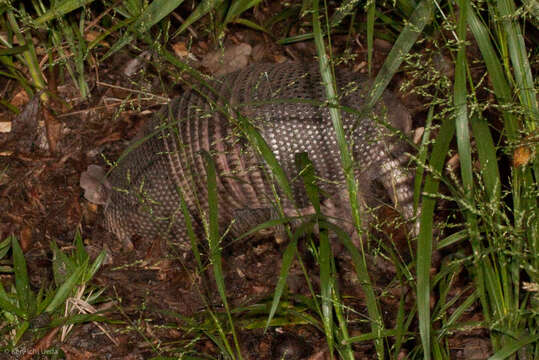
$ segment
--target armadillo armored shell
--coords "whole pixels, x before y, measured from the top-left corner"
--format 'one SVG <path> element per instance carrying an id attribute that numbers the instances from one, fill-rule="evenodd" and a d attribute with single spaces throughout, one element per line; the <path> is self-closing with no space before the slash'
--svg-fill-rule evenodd
<path id="1" fill-rule="evenodd" d="M 306 151 L 315 168 L 328 213 L 341 214 L 336 208 L 342 207 L 346 217 L 346 184 L 335 133 L 329 111 L 324 101 L 325 93 L 317 64 L 284 63 L 255 65 L 195 87 L 163 108 L 145 128 L 142 134 L 133 142 L 112 172 L 109 180 L 111 189 L 105 210 L 106 224 L 121 240 L 128 240 L 134 233 L 144 237 L 163 236 L 174 240 L 185 249 L 190 248 L 179 193 L 184 197 L 196 234 L 202 234 L 208 211 L 205 152 L 211 155 L 216 167 L 220 232 L 231 230 L 230 235 L 234 236 L 276 216 L 273 181 L 268 167 L 244 133 L 246 119 L 259 131 L 290 181 L 293 198 L 289 200 L 277 185 L 276 192 L 286 213 L 293 213 L 293 209 L 308 209 L 309 203 L 295 164 L 295 155 Z M 358 112 L 364 103 L 370 83 L 364 76 L 344 70 L 335 70 L 342 120 L 355 165 L 355 172 L 363 198 L 369 198 L 370 185 L 376 182 L 381 184 L 396 207 L 402 211 L 405 218 L 412 217 L 410 177 L 405 168 L 404 144 L 395 136 L 391 136 L 384 123 L 405 133 L 410 130 L 411 120 L 409 113 L 393 94 L 386 92 L 374 110 L 360 116 Z"/>

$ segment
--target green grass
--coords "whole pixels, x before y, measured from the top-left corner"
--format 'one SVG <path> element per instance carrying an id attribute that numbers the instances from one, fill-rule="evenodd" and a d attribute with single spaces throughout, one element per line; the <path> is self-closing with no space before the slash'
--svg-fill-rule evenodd
<path id="1" fill-rule="evenodd" d="M 104 317 L 90 313 L 82 313 L 67 302 L 68 298 L 76 298 L 88 304 L 92 304 L 99 300 L 103 290 L 97 290 L 92 286 L 87 285 L 103 263 L 105 256 L 104 250 L 92 263 L 82 243 L 81 237 L 77 232 L 74 243 L 75 250 L 72 255 L 68 255 L 58 249 L 55 243 L 50 243 L 54 256 L 52 264 L 54 277 L 54 284 L 41 287 L 37 294 L 31 289 L 25 258 L 18 241 L 13 235 L 9 237 L 1 243 L 3 250 L 0 258 L 7 256 L 7 250 L 11 249 L 12 269 L 3 269 L 13 273 L 14 283 L 10 285 L 6 284 L 8 292 L 0 282 L 0 306 L 3 326 L 1 331 L 3 335 L 0 346 L 6 353 L 16 349 L 25 333 L 30 332 L 38 338 L 47 332 L 62 327 L 62 339 L 69 332 L 73 325 L 93 321 L 108 321 Z M 44 326 L 37 326 L 31 322 L 39 318 L 49 318 Z"/>
<path id="2" fill-rule="evenodd" d="M 90 71 L 120 51 L 149 48 L 174 78 L 184 75 L 206 84 L 204 77 L 171 54 L 170 44 L 178 39 L 186 39 L 188 27 L 211 44 L 223 44 L 223 39 L 245 26 L 282 45 L 306 40 L 316 51 L 347 183 L 357 236 L 368 232 L 361 220 L 353 160 L 344 137 L 332 68 L 339 57 L 331 45 L 335 35 L 345 35 L 352 40 L 357 34 L 366 42 L 365 55 L 368 70 L 375 78 L 365 111 L 376 103 L 397 73 L 411 82 L 407 91 L 423 96 L 426 128 L 413 156 L 417 168 L 414 199 L 419 211 L 420 232 L 416 239 L 409 239 L 410 259 L 390 245 L 355 248 L 347 235 L 320 214 L 320 194 L 313 181 L 317 173 L 305 156 L 298 157 L 297 164 L 315 213 L 304 226 L 294 231 L 275 197 L 279 218 L 257 227 L 283 226 L 290 240 L 283 254 L 280 272 L 272 298 L 240 309 L 229 306 L 221 252 L 223 234 L 219 234 L 214 164 L 208 156 L 207 171 L 209 210 L 206 221 L 206 237 L 201 239 L 187 226 L 199 273 L 212 269 L 224 312 L 207 304 L 207 311 L 196 318 L 182 320 L 193 339 L 189 349 L 203 339 L 211 339 L 225 358 L 241 358 L 238 330 L 307 324 L 323 333 L 332 357 L 353 359 L 355 342 L 372 342 L 379 358 L 396 358 L 405 348 L 410 358 L 445 359 L 452 355 L 448 340 L 454 333 L 470 326 L 487 330 L 495 359 L 512 358 L 539 358 L 538 330 L 539 296 L 539 251 L 538 186 L 539 168 L 537 130 L 539 114 L 533 60 L 538 45 L 529 27 L 536 23 L 537 7 L 527 0 L 519 13 L 514 0 L 470 1 L 395 1 L 393 6 L 381 1 L 342 1 L 333 13 L 317 1 L 291 5 L 260 24 L 251 13 L 253 8 L 261 9 L 261 1 L 199 1 L 179 26 L 174 25 L 171 14 L 183 1 L 56 1 L 54 7 L 40 0 L 0 4 L 0 41 L 0 77 L 14 82 L 30 95 L 41 94 L 41 101 L 47 105 L 52 94 L 47 87 L 48 75 L 57 70 L 61 81 L 74 83 L 82 98 L 91 98 Z M 0 284 L 0 308 L 10 331 L 9 346 L 15 346 L 30 326 L 29 320 L 45 312 L 57 315 L 68 297 L 91 278 L 101 261 L 91 264 L 78 242 L 75 258 L 65 256 L 53 245 L 56 286 L 52 290 L 30 291 L 24 256 L 14 236 L 0 243 L 0 259 L 11 252 L 14 263 L 0 268 L 13 272 L 14 283 L 8 291 Z M 345 297 L 339 288 L 338 275 L 329 240 L 334 233 L 348 251 L 364 294 L 371 332 L 351 337 Z M 376 289 L 367 265 L 369 256 L 384 256 L 394 264 L 398 274 L 391 284 L 414 291 L 412 304 L 401 294 L 394 328 L 384 324 L 381 297 L 385 289 Z M 223 107 L 222 112 L 235 119 L 251 144 L 267 163 L 276 186 L 290 199 L 292 192 L 289 180 L 268 146 L 249 120 Z M 313 236 L 315 223 L 321 230 L 311 248 L 318 266 L 320 287 L 313 286 L 298 251 L 298 242 Z M 292 299 L 285 286 L 294 260 L 303 267 L 311 298 Z M 389 40 L 393 46 L 381 66 L 375 66 L 374 38 Z M 435 54 L 442 54 L 454 71 L 453 79 L 436 66 Z M 483 316 L 473 324 L 463 322 L 468 310 L 478 305 Z M 446 165 L 448 154 L 458 154 L 458 170 L 447 171 Z M 439 251 L 444 257 L 439 269 L 432 266 L 433 251 Z M 1 98 L 3 111 L 20 111 Z M 89 30 L 99 30 L 95 41 L 84 38 Z M 191 221 L 185 200 L 179 202 L 185 217 Z M 519 163 L 512 160 L 520 153 L 531 155 Z M 456 284 L 463 278 L 470 282 L 464 287 Z M 292 35 L 288 32 L 294 26 L 302 30 Z M 446 221 L 439 218 L 442 211 L 449 214 Z M 70 322 L 58 316 L 55 324 Z M 208 249 L 209 268 L 203 249 Z M 454 296 L 454 289 L 466 290 Z"/>

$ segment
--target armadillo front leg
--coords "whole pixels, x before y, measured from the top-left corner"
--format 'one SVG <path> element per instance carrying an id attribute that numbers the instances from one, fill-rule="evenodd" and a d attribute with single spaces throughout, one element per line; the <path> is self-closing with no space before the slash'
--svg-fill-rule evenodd
<path id="1" fill-rule="evenodd" d="M 353 218 L 348 191 L 342 188 L 334 195 L 322 201 L 320 210 L 323 215 L 327 217 L 328 221 L 337 226 L 347 234 L 349 235 L 352 242 L 358 249 L 361 245 L 361 237 L 357 232 Z M 289 217 L 295 217 L 299 216 L 304 218 L 315 214 L 315 210 L 312 205 L 299 209 L 285 209 L 285 215 Z M 366 204 L 361 193 L 362 192 L 358 192 L 357 199 L 360 207 L 361 224 L 369 224 L 369 217 Z M 301 224 L 301 220 L 292 224 L 293 228 L 297 228 Z M 318 233 L 318 228 L 316 226 L 315 233 Z M 335 236 L 331 235 L 332 239 L 336 240 Z"/>
<path id="2" fill-rule="evenodd" d="M 402 165 L 406 160 L 404 154 L 398 159 L 389 159 L 380 165 L 380 180 L 386 190 L 391 197 L 396 209 L 400 210 L 403 216 L 407 221 L 411 221 L 414 218 L 413 195 L 412 183 L 413 179 L 413 173 L 408 173 L 404 171 Z M 417 220 L 412 227 L 412 235 L 418 235 L 418 225 Z"/>

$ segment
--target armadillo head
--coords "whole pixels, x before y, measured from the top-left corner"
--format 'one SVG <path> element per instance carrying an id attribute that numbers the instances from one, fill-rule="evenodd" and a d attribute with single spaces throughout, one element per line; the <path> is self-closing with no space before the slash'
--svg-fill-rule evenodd
<path id="1" fill-rule="evenodd" d="M 89 165 L 87 171 L 83 172 L 80 179 L 80 185 L 84 190 L 84 197 L 92 203 L 99 205 L 106 205 L 110 197 L 110 185 L 108 181 L 105 176 L 105 173 L 102 167 L 95 165 Z"/>

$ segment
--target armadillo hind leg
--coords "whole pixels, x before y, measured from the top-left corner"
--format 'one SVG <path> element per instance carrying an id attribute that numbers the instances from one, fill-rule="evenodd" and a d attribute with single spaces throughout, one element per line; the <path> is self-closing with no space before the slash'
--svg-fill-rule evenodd
<path id="1" fill-rule="evenodd" d="M 320 210 L 323 215 L 327 217 L 328 221 L 335 225 L 348 234 L 353 244 L 359 248 L 361 245 L 361 240 L 362 236 L 356 230 L 356 225 L 353 218 L 349 195 L 349 193 L 345 188 L 341 188 L 338 192 L 323 201 Z M 360 190 L 357 194 L 357 201 L 360 207 L 360 219 L 363 228 L 370 223 L 371 217 L 363 195 Z M 336 240 L 336 236 L 330 231 L 330 237 L 332 240 Z"/>
<path id="2" fill-rule="evenodd" d="M 244 236 L 258 226 L 269 220 L 275 219 L 274 211 L 270 208 L 241 208 L 233 211 L 233 217 L 234 221 L 230 224 L 230 232 L 233 237 L 242 237 Z M 275 229 L 262 229 L 252 235 L 256 238 L 268 236 L 273 233 L 275 233 Z"/>

